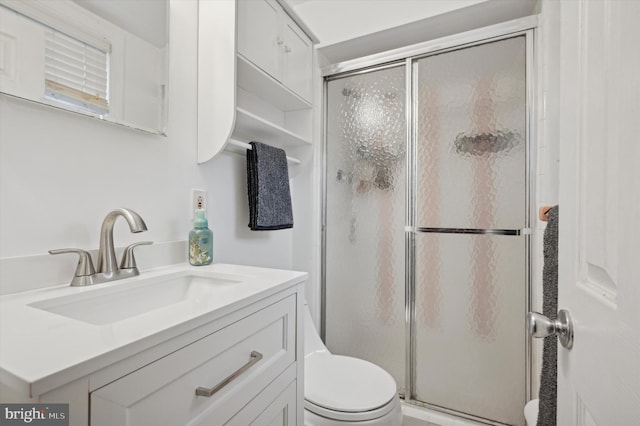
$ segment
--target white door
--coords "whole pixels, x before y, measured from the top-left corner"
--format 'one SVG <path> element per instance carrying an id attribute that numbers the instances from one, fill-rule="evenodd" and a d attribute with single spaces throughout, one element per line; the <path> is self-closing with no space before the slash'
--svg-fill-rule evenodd
<path id="1" fill-rule="evenodd" d="M 640 425 L 640 0 L 566 0 L 561 3 L 561 78 L 560 161 L 559 308 L 569 310 L 574 322 L 574 344 L 571 350 L 560 347 L 558 353 L 558 426 L 573 425 L 624 426 Z"/>

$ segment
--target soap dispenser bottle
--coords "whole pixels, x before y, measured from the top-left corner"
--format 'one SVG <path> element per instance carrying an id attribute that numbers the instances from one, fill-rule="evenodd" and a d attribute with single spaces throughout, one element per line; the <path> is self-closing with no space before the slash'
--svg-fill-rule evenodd
<path id="1" fill-rule="evenodd" d="M 208 222 L 205 216 L 205 211 L 199 208 L 196 212 L 196 217 L 194 223 L 194 229 L 191 230 L 189 234 L 189 264 L 196 266 L 208 265 L 212 263 L 213 245 L 213 233 L 208 227 Z"/>

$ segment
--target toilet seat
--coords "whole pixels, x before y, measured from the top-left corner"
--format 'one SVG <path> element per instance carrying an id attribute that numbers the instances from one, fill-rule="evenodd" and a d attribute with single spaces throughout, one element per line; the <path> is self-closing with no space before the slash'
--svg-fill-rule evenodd
<path id="1" fill-rule="evenodd" d="M 306 410 L 324 418 L 344 422 L 362 422 L 377 419 L 386 415 L 394 409 L 396 404 L 392 401 L 386 405 L 375 410 L 359 412 L 346 412 L 331 410 L 314 404 L 305 399 L 304 407 Z M 399 404 L 399 399 L 397 403 Z"/>
<path id="2" fill-rule="evenodd" d="M 395 381 L 391 375 L 377 365 L 361 359 L 324 353 L 313 353 L 305 357 L 305 408 L 323 417 L 346 421 L 360 421 L 369 420 L 381 417 L 390 412 L 396 405 L 392 403 L 397 401 L 397 390 Z"/>

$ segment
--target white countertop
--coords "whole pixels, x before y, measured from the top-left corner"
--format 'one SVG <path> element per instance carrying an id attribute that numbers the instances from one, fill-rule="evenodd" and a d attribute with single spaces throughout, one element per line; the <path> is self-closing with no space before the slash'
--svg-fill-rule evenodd
<path id="1" fill-rule="evenodd" d="M 182 264 L 143 272 L 138 277 L 86 287 L 57 286 L 31 291 L 11 294 L 0 297 L 0 382 L 25 394 L 36 396 L 105 367 L 223 316 L 263 298 L 304 281 L 307 277 L 307 273 L 301 272 L 222 264 L 194 267 L 187 264 Z M 46 311 L 28 305 L 45 300 L 79 294 L 84 295 L 106 288 L 124 288 L 156 278 L 161 278 L 186 271 L 201 274 L 229 274 L 243 277 L 242 281 L 216 289 L 215 297 L 210 297 L 203 303 L 177 303 L 105 325 L 96 325 Z"/>

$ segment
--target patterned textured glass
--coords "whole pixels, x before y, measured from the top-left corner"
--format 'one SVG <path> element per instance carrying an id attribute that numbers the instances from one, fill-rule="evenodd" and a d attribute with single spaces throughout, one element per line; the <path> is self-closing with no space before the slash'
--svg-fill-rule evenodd
<path id="1" fill-rule="evenodd" d="M 430 269 L 416 268 L 416 399 L 438 406 L 513 425 L 522 425 L 525 400 L 525 327 L 524 323 L 526 270 L 524 236 L 445 234 L 417 233 L 416 238 L 416 261 L 418 266 L 426 262 L 435 268 L 436 274 Z M 488 276 L 491 280 L 476 280 L 479 274 Z"/>
<path id="2" fill-rule="evenodd" d="M 428 228 L 519 229 L 526 226 L 526 122 L 525 37 L 517 37 L 432 56 L 416 61 L 414 95 L 417 101 L 414 113 L 417 138 L 416 226 Z M 524 237 L 510 236 L 417 233 L 416 238 L 416 390 L 416 399 L 427 403 L 510 424 L 522 424 L 522 407 L 525 402 L 525 347 L 524 318 L 526 290 L 526 254 Z"/>
<path id="3" fill-rule="evenodd" d="M 403 66 L 333 80 L 328 83 L 327 136 L 327 177 L 326 342 L 328 347 L 333 353 L 359 357 L 378 364 L 394 376 L 400 390 L 404 388 L 405 366 L 405 265 L 404 244 L 406 121 L 405 114 L 405 71 Z"/>
<path id="4" fill-rule="evenodd" d="M 525 40 L 524 36 L 431 56 L 417 61 L 417 108 L 414 112 L 417 125 L 417 226 L 439 228 L 519 229 L 525 226 L 525 196 L 526 158 L 525 141 L 526 119 Z"/>

